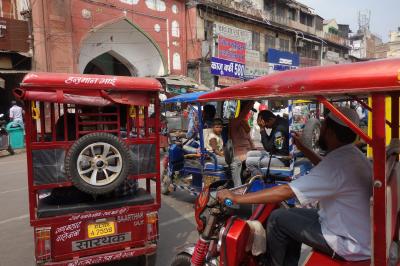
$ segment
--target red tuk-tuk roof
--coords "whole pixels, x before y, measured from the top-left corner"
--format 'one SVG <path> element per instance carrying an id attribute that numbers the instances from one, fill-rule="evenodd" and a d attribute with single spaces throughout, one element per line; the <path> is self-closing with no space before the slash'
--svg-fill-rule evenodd
<path id="1" fill-rule="evenodd" d="M 32 72 L 25 76 L 20 85 L 21 88 L 35 90 L 37 87 L 39 90 L 50 89 L 59 89 L 71 91 L 76 90 L 107 90 L 130 91 L 160 91 L 162 88 L 161 84 L 157 79 L 151 78 L 137 78 L 122 76 L 98 75 L 63 73 L 38 73 Z"/>
<path id="2" fill-rule="evenodd" d="M 14 90 L 14 94 L 17 99 L 58 103 L 86 105 L 100 106 L 104 106 L 116 103 L 134 105 L 142 105 L 147 106 L 150 102 L 149 93 L 153 94 L 162 90 L 162 85 L 157 79 L 151 78 L 143 78 L 120 76 L 94 75 L 65 73 L 37 73 L 33 72 L 26 75 L 18 88 Z"/>
<path id="3" fill-rule="evenodd" d="M 348 64 L 334 65 L 319 67 L 304 68 L 272 74 L 218 91 L 208 93 L 199 97 L 199 101 L 221 101 L 229 99 L 249 99 L 272 98 L 308 98 L 317 95 L 366 95 L 373 92 L 387 92 L 400 90 L 400 59 L 390 59 Z"/>

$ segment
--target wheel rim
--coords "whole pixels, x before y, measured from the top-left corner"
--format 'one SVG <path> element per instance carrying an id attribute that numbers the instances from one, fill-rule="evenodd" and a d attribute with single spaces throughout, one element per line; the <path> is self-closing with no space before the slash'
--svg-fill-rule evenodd
<path id="1" fill-rule="evenodd" d="M 119 151 L 112 145 L 108 143 L 102 142 L 97 142 L 89 145 L 82 150 L 79 155 L 77 161 L 77 169 L 80 176 L 82 180 L 91 185 L 96 186 L 102 186 L 107 185 L 113 182 L 118 177 L 122 170 L 122 157 Z"/>

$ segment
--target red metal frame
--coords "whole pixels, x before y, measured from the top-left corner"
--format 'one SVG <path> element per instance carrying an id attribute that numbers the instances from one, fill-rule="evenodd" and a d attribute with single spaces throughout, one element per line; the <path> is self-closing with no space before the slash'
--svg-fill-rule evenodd
<path id="1" fill-rule="evenodd" d="M 137 132 L 144 130 L 145 136 L 131 137 L 128 130 L 128 137 L 125 141 L 128 145 L 139 144 L 154 144 L 156 148 L 156 162 L 160 160 L 159 149 L 159 138 L 157 133 L 161 130 L 159 120 L 160 112 L 158 96 L 161 86 L 157 80 L 126 77 L 119 77 L 66 74 L 42 73 L 31 73 L 25 77 L 20 89 L 26 96 L 32 91 L 45 92 L 54 91 L 58 96 L 52 98 L 49 106 L 43 102 L 39 102 L 40 117 L 36 122 L 32 117 L 32 103 L 28 98 L 20 97 L 25 100 L 26 140 L 28 173 L 29 203 L 30 223 L 36 228 L 52 228 L 67 225 L 76 219 L 85 223 L 89 221 L 85 218 L 76 218 L 83 214 L 94 219 L 121 219 L 116 216 L 110 216 L 110 213 L 145 214 L 140 222 L 145 222 L 146 214 L 158 211 L 161 205 L 160 172 L 160 167 L 157 162 L 154 173 L 131 175 L 130 179 L 146 179 L 146 191 L 151 194 L 151 180 L 156 183 L 155 198 L 153 202 L 134 206 L 125 206 L 120 208 L 62 215 L 56 217 L 40 218 L 36 215 L 39 191 L 59 187 L 73 186 L 71 181 L 39 185 L 35 185 L 33 175 L 33 163 L 32 154 L 33 150 L 52 149 L 62 149 L 67 150 L 75 141 L 68 141 L 68 119 L 64 114 L 64 140 L 56 140 L 56 119 L 67 112 L 71 108 L 75 109 L 76 133 L 76 139 L 80 136 L 94 131 L 85 128 L 95 125 L 102 129 L 94 132 L 109 132 L 116 133 L 120 138 L 121 115 L 127 116 L 127 128 L 131 129 L 132 121 L 129 115 L 130 93 L 145 95 L 141 100 L 134 103 L 155 104 L 155 118 L 149 118 L 147 106 L 145 109 L 145 123 L 137 124 Z M 154 253 L 156 248 L 156 244 L 151 244 L 154 239 L 154 229 L 150 235 L 153 240 L 149 240 L 145 230 L 145 225 L 139 223 L 137 228 L 141 228 L 140 231 L 132 231 L 132 235 L 139 236 L 144 239 L 109 246 L 63 254 L 52 255 L 53 260 L 57 261 L 45 265 L 66 265 L 70 262 L 87 265 L 93 263 L 108 262 L 111 258 L 115 260 L 133 256 Z M 115 101 L 116 111 L 112 113 L 88 113 L 80 114 L 78 104 L 68 105 L 63 101 L 64 91 L 79 97 L 87 95 L 106 97 Z M 120 102 L 125 100 L 121 96 L 127 96 L 127 103 L 126 114 L 122 113 L 120 107 Z M 80 115 L 97 117 L 98 121 L 80 121 Z M 126 227 L 129 225 L 134 230 L 133 222 L 118 222 L 118 226 Z M 81 80 L 85 79 L 91 81 L 96 80 L 97 84 L 83 84 Z M 66 83 L 71 77 L 74 77 L 82 83 Z M 106 129 L 100 125 L 115 125 L 116 129 Z M 115 117 L 116 121 L 104 121 L 104 117 Z M 122 91 L 123 94 L 114 95 L 112 91 Z M 139 105 L 134 105 L 137 110 L 139 109 Z M 99 254 L 94 255 L 94 249 Z M 54 241 L 52 232 L 52 246 Z M 104 80 L 104 84 L 98 83 Z"/>

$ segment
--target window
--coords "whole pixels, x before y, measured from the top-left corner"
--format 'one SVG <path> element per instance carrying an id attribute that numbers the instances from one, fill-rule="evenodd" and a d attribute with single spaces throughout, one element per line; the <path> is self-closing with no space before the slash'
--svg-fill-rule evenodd
<path id="1" fill-rule="evenodd" d="M 308 26 L 312 27 L 313 25 L 313 16 L 304 12 L 300 12 L 300 23 L 301 23 Z"/>
<path id="2" fill-rule="evenodd" d="M 286 17 L 286 7 L 284 5 L 280 4 L 278 4 L 276 10 L 276 15 L 279 17 Z"/>
<path id="3" fill-rule="evenodd" d="M 205 26 L 204 28 L 205 32 L 204 39 L 208 41 L 211 41 L 213 38 L 213 22 L 209 21 L 205 21 Z"/>
<path id="4" fill-rule="evenodd" d="M 252 32 L 252 49 L 258 51 L 260 50 L 260 33 L 256 32 Z"/>
<path id="5" fill-rule="evenodd" d="M 268 12 L 274 13 L 274 11 L 273 0 L 264 0 L 264 10 Z"/>
<path id="6" fill-rule="evenodd" d="M 275 41 L 276 43 L 276 39 L 275 36 L 269 35 L 265 35 L 265 48 L 266 52 L 267 52 L 269 48 L 275 49 L 276 48 Z"/>
<path id="7" fill-rule="evenodd" d="M 297 13 L 296 9 L 292 8 L 289 8 L 288 12 L 288 16 L 290 20 L 296 21 L 296 13 Z"/>
<path id="8" fill-rule="evenodd" d="M 281 51 L 290 51 L 290 44 L 289 40 L 285 39 L 279 39 L 279 47 Z"/>

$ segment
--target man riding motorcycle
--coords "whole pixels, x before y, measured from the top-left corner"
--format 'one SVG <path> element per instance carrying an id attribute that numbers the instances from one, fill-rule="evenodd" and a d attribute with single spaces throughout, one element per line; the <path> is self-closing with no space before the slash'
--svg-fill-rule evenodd
<path id="1" fill-rule="evenodd" d="M 311 209 L 276 209 L 269 218 L 267 225 L 267 265 L 297 265 L 300 255 L 302 243 L 333 257 L 342 258 L 349 261 L 357 261 L 369 259 L 371 254 L 370 245 L 370 210 L 369 201 L 372 190 L 372 177 L 371 164 L 367 159 L 353 144 L 357 135 L 342 121 L 331 112 L 322 124 L 319 142 L 321 148 L 327 151 L 326 157 L 322 159 L 311 150 L 301 143 L 298 135 L 294 135 L 295 144 L 310 160 L 315 166 L 310 173 L 286 185 L 277 186 L 269 189 L 243 195 L 235 195 L 228 190 L 218 191 L 217 198 L 223 203 L 227 198 L 238 204 L 257 204 L 276 203 L 296 196 L 302 205 L 318 201 L 320 207 L 319 211 Z M 359 118 L 355 110 L 348 108 L 338 108 L 349 120 L 358 126 Z"/>

